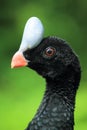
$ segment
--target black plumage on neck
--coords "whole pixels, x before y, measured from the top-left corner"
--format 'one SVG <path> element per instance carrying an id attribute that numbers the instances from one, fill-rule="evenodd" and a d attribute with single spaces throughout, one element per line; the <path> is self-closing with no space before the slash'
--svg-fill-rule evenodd
<path id="1" fill-rule="evenodd" d="M 74 111 L 75 97 L 71 92 L 68 94 L 67 91 L 63 90 L 60 86 L 60 85 L 54 82 L 53 81 L 51 85 L 48 81 L 47 83 L 46 90 L 41 104 L 34 118 L 30 124 L 29 125 L 27 129 L 28 130 L 73 130 L 74 124 Z M 70 97 L 67 97 L 67 93 L 69 96 Z M 62 86 L 65 87 L 67 86 Z M 71 100 L 70 98 L 71 95 Z"/>
<path id="2" fill-rule="evenodd" d="M 68 68 L 67 73 L 66 72 L 62 75 L 54 78 L 51 78 L 47 77 L 46 80 L 46 88 L 43 99 L 39 108 L 34 118 L 30 124 L 29 125 L 27 129 L 28 130 L 74 130 L 74 115 L 75 101 L 76 93 L 78 88 L 80 77 L 80 71 L 77 72 L 77 73 L 71 70 L 71 68 Z"/>

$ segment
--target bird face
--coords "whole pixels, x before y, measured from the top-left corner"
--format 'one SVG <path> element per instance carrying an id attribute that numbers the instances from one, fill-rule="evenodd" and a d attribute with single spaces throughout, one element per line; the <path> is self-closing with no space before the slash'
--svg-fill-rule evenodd
<path id="1" fill-rule="evenodd" d="M 27 50 L 23 52 L 22 56 L 24 60 L 24 61 L 23 65 L 20 66 L 27 66 L 36 71 L 41 75 L 46 78 L 48 77 L 51 78 L 55 78 L 57 75 L 57 77 L 64 73 L 69 65 L 72 64 L 72 63 L 75 58 L 75 57 L 74 53 L 73 53 L 71 48 L 66 44 L 64 40 L 59 39 L 55 37 L 47 37 L 46 39 L 45 37 L 37 47 L 31 49 L 27 49 Z"/>
<path id="2" fill-rule="evenodd" d="M 71 67 L 72 69 L 75 68 L 75 69 L 79 68 L 79 64 L 77 56 L 74 54 L 72 50 L 69 46 L 64 40 L 54 37 L 49 37 L 43 38 L 43 34 L 44 30 L 43 26 L 41 22 L 38 18 L 34 17 L 31 17 L 27 22 L 25 27 L 21 44 L 19 49 L 15 54 L 12 59 L 11 66 L 12 68 L 17 67 L 27 66 L 33 69 L 39 73 L 41 75 L 46 78 L 50 78 L 54 79 L 54 78 L 59 76 L 66 72 L 67 74 L 66 70 L 70 69 L 67 67 L 69 66 L 74 66 L 76 67 Z"/>

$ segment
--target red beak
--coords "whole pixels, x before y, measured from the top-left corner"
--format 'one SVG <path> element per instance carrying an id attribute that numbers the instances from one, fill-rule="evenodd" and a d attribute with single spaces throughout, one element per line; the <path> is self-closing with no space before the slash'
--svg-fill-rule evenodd
<path id="1" fill-rule="evenodd" d="M 15 68 L 20 67 L 27 66 L 28 62 L 24 57 L 22 53 L 18 51 L 18 52 L 15 53 L 12 59 L 11 64 L 11 68 Z"/>

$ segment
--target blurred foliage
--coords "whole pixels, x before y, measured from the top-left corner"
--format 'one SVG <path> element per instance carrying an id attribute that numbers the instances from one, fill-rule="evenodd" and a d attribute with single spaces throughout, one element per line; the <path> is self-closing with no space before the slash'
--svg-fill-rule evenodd
<path id="1" fill-rule="evenodd" d="M 36 1 L 37 0 L 17 0 L 13 1 L 9 0 L 8 1 L 4 0 L 0 0 L 0 47 L 1 59 L 2 61 L 0 65 L 0 84 L 1 82 L 0 89 L 0 119 L 1 117 L 0 124 L 0 129 L 3 130 L 7 129 L 8 130 L 13 130 L 17 129 L 21 130 L 25 128 L 34 115 L 39 105 L 43 95 L 44 90 L 45 82 L 41 77 L 31 70 L 27 68 L 23 68 L 11 70 L 10 67 L 10 63 L 12 55 L 13 55 L 18 48 L 20 44 L 24 26 L 28 18 L 32 16 L 36 16 L 40 18 L 42 21 L 45 27 L 45 36 L 51 35 L 55 35 L 62 38 L 66 39 L 78 55 L 81 62 L 82 70 L 82 78 L 79 90 L 77 95 L 75 117 L 76 126 L 75 124 L 75 130 L 85 130 L 87 126 L 87 105 L 86 100 L 87 96 L 86 92 L 87 92 L 87 58 L 86 59 L 87 53 L 87 1 L 85 0 L 66 0 L 68 1 L 60 0 L 43 0 L 45 1 L 40 0 Z"/>

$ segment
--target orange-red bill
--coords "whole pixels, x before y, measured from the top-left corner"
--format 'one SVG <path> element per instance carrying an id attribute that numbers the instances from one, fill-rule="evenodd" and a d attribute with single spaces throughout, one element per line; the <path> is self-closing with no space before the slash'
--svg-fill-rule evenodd
<path id="1" fill-rule="evenodd" d="M 16 52 L 13 57 L 11 63 L 11 68 L 15 68 L 20 67 L 27 66 L 28 62 L 27 61 L 24 57 L 22 53 L 18 52 Z"/>

